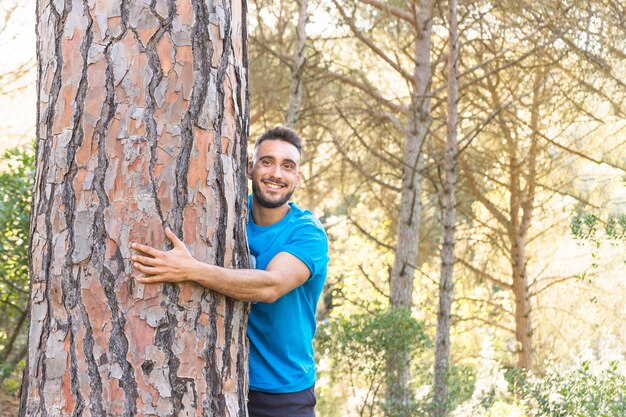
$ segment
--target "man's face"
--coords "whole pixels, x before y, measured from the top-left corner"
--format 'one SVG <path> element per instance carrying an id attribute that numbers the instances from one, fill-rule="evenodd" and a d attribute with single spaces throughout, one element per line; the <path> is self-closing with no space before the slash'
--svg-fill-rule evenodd
<path id="1" fill-rule="evenodd" d="M 257 147 L 252 160 L 248 162 L 247 173 L 252 182 L 253 197 L 257 203 L 266 208 L 277 208 L 287 203 L 300 182 L 300 175 L 299 171 L 300 155 L 297 148 L 290 143 L 280 140 L 269 139 L 264 141 Z"/>

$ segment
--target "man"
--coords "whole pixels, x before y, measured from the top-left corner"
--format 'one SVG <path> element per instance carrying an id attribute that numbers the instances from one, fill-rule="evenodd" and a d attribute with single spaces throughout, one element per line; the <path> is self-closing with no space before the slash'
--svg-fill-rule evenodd
<path id="1" fill-rule="evenodd" d="M 252 160 L 247 164 L 247 176 L 252 182 L 252 194 L 249 198 L 249 215 L 247 227 L 249 247 L 256 269 L 233 270 L 207 264 L 194 259 L 180 240 L 168 228 L 165 233 L 175 247 L 167 252 L 135 243 L 131 247 L 149 256 L 133 255 L 134 267 L 145 275 L 136 279 L 143 283 L 192 281 L 233 298 L 253 302 L 248 322 L 248 336 L 250 343 L 250 374 L 249 417 L 303 417 L 314 416 L 315 398 L 314 394 L 315 370 L 312 342 L 315 331 L 315 309 L 325 280 L 328 260 L 328 244 L 324 230 L 319 221 L 308 211 L 302 210 L 289 201 L 295 189 L 300 183 L 301 140 L 293 130 L 276 126 L 257 139 Z"/>

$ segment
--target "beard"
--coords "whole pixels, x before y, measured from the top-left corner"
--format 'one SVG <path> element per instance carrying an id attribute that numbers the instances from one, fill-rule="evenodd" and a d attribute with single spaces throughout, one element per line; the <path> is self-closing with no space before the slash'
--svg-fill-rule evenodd
<path id="1" fill-rule="evenodd" d="M 280 207 L 289 201 L 291 197 L 295 190 L 295 187 L 290 190 L 281 196 L 280 194 L 273 199 L 267 196 L 263 195 L 257 182 L 258 181 L 252 181 L 252 187 L 253 197 L 256 202 L 262 207 L 271 209 Z"/>

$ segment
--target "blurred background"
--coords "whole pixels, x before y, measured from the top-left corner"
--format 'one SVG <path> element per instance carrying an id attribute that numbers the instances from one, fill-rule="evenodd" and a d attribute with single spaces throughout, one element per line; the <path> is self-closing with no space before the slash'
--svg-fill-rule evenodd
<path id="1" fill-rule="evenodd" d="M 298 205 L 314 212 L 325 226 L 331 245 L 330 269 L 318 311 L 317 359 L 318 363 L 318 416 L 427 415 L 431 410 L 441 269 L 446 181 L 445 158 L 449 120 L 457 129 L 454 238 L 451 312 L 448 411 L 455 416 L 623 416 L 626 411 L 626 143 L 626 5 L 617 1 L 460 1 L 458 5 L 458 116 L 451 120 L 448 60 L 450 37 L 447 1 L 433 3 L 431 27 L 419 24 L 424 2 L 397 0 L 250 0 L 248 4 L 251 142 L 266 129 L 282 123 L 294 127 L 304 139 L 303 185 L 293 196 Z M 28 302 L 28 221 L 33 170 L 36 108 L 35 3 L 0 0 L 0 219 L 0 374 L 3 415 L 14 415 L 25 355 Z M 410 392 L 409 404 L 394 405 L 389 396 L 388 351 L 407 352 L 405 388 Z M 410 308 L 396 308 L 394 283 L 399 258 L 410 271 Z M 409 193 L 416 195 L 411 248 L 399 241 L 403 206 Z"/>

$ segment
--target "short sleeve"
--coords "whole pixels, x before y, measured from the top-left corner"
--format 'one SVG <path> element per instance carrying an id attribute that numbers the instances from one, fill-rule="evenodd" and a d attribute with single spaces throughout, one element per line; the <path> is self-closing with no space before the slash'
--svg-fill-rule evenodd
<path id="1" fill-rule="evenodd" d="M 295 229 L 281 251 L 290 253 L 302 261 L 309 269 L 311 273 L 311 278 L 325 271 L 329 260 L 328 253 L 328 242 L 327 237 L 322 227 L 313 222 L 307 223 Z"/>

